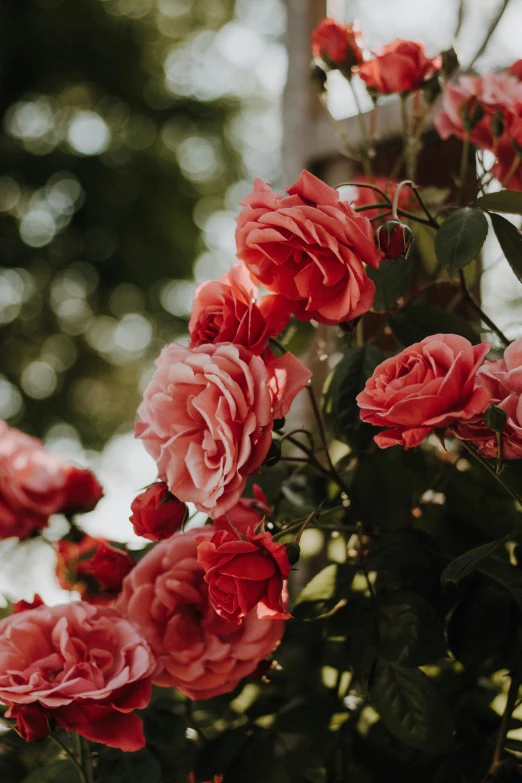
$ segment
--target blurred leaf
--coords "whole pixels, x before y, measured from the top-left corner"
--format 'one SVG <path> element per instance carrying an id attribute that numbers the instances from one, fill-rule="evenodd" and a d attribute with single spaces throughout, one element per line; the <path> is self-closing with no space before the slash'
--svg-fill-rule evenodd
<path id="1" fill-rule="evenodd" d="M 366 270 L 368 277 L 376 284 L 376 290 L 373 305 L 373 309 L 378 310 L 387 310 L 393 307 L 397 301 L 407 290 L 410 282 L 412 269 L 412 259 L 401 257 L 396 259 L 385 259 L 381 261 L 378 270 L 368 266 Z"/>
<path id="2" fill-rule="evenodd" d="M 389 731 L 408 746 L 430 753 L 437 754 L 447 749 L 451 743 L 454 727 L 451 711 L 431 681 L 417 669 L 400 667 L 378 658 L 372 675 L 370 691 L 371 701 Z"/>
<path id="3" fill-rule="evenodd" d="M 320 616 L 332 608 L 339 599 L 347 595 L 357 569 L 350 564 L 330 564 L 314 576 L 303 589 L 297 598 L 293 610 L 294 616 L 301 619 Z"/>
<path id="4" fill-rule="evenodd" d="M 142 714 L 148 750 L 152 751 L 160 765 L 164 778 L 168 779 L 170 783 L 185 783 L 189 772 L 194 768 L 194 743 L 187 741 L 186 734 L 188 723 L 186 716 L 174 713 L 174 709 L 183 706 L 168 699 L 161 699 L 152 702 Z"/>
<path id="5" fill-rule="evenodd" d="M 378 651 L 387 661 L 404 666 L 417 666 L 426 664 L 446 655 L 447 650 L 443 624 L 433 607 L 422 597 L 412 592 L 404 591 L 385 595 L 378 598 L 375 610 L 375 644 Z"/>
<path id="6" fill-rule="evenodd" d="M 387 320 L 395 337 L 405 346 L 418 342 L 431 335 L 439 333 L 452 334 L 458 334 L 468 339 L 474 345 L 480 343 L 480 337 L 474 329 L 462 318 L 454 313 L 435 306 L 427 305 L 412 305 L 404 308 Z"/>
<path id="7" fill-rule="evenodd" d="M 284 334 L 280 339 L 286 350 L 297 356 L 302 356 L 310 347 L 314 339 L 316 332 L 315 327 L 309 322 L 304 322 L 300 321 L 293 316 Z"/>
<path id="8" fill-rule="evenodd" d="M 522 571 L 508 562 L 496 556 L 491 556 L 480 563 L 477 568 L 480 573 L 487 576 L 500 585 L 510 594 L 520 608 L 522 608 Z"/>
<path id="9" fill-rule="evenodd" d="M 522 193 L 518 191 L 503 190 L 495 193 L 489 193 L 475 200 L 475 205 L 486 211 L 492 210 L 496 212 L 501 212 L 511 214 L 517 214 L 522 215 Z"/>
<path id="10" fill-rule="evenodd" d="M 71 761 L 66 759 L 52 763 L 35 770 L 23 779 L 22 783 L 79 783 L 79 778 L 77 769 Z"/>
<path id="11" fill-rule="evenodd" d="M 493 554 L 509 538 L 505 537 L 477 547 L 464 553 L 451 562 L 444 570 L 441 576 L 441 580 L 443 584 L 452 583 L 457 583 L 466 576 L 474 571 L 483 560 Z"/>
<path id="12" fill-rule="evenodd" d="M 145 783 L 162 783 L 162 775 L 161 766 L 152 753 L 146 749 L 131 753 L 125 753 L 117 749 L 100 746 L 98 757 L 97 773 L 100 783 Z"/>
<path id="13" fill-rule="evenodd" d="M 495 234 L 503 252 L 514 273 L 520 282 L 522 282 L 522 235 L 519 229 L 502 216 L 492 213 L 490 216 Z"/>
<path id="14" fill-rule="evenodd" d="M 485 471 L 481 466 L 474 463 L 468 471 L 452 471 L 445 488 L 446 502 L 446 511 L 452 517 L 459 520 L 462 524 L 475 535 L 479 532 L 485 541 L 497 540 L 501 536 L 508 535 L 516 531 L 520 531 L 522 523 L 522 515 L 516 508 L 513 500 L 490 474 Z"/>
<path id="15" fill-rule="evenodd" d="M 367 444 L 378 430 L 370 425 L 362 422 L 360 418 L 360 410 L 356 402 L 356 397 L 364 387 L 366 380 L 370 377 L 377 366 L 386 359 L 386 355 L 376 346 L 366 345 L 348 350 L 334 369 L 327 382 L 323 397 L 323 408 L 327 425 L 337 439 L 349 444 L 354 448 L 361 448 Z"/>
<path id="16" fill-rule="evenodd" d="M 482 662 L 494 655 L 499 651 L 509 632 L 512 618 L 512 605 L 508 596 L 493 586 L 472 585 L 452 614 L 448 627 L 448 638 L 450 647 L 455 657 L 465 665 Z"/>
<path id="17" fill-rule="evenodd" d="M 439 267 L 434 245 L 435 231 L 429 226 L 412 221 L 410 227 L 414 237 L 414 241 L 413 248 L 420 257 L 423 266 L 429 277 L 433 277 L 436 273 Z"/>
<path id="18" fill-rule="evenodd" d="M 449 268 L 451 273 L 463 268 L 477 257 L 485 241 L 488 231 L 488 224 L 487 219 L 481 209 L 467 207 L 452 213 L 442 224 L 438 230 L 435 239 L 435 250 L 440 264 Z"/>
<path id="19" fill-rule="evenodd" d="M 290 783 L 290 778 L 285 768 L 284 756 L 278 752 L 280 742 L 277 735 L 266 736 L 250 738 L 239 756 L 227 771 L 226 778 L 227 783 L 269 783 Z"/>

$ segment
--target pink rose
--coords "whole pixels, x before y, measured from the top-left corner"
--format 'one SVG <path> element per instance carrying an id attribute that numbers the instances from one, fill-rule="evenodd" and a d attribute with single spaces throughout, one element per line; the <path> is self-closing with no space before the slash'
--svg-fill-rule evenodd
<path id="1" fill-rule="evenodd" d="M 334 69 L 340 68 L 349 72 L 353 65 L 362 62 L 363 56 L 360 46 L 361 44 L 360 35 L 355 29 L 353 24 L 344 24 L 330 18 L 324 18 L 315 28 L 312 34 L 311 42 L 313 57 L 322 59 L 327 66 Z"/>
<path id="2" fill-rule="evenodd" d="M 269 337 L 275 337 L 285 328 L 290 317 L 290 312 L 287 299 L 282 296 L 263 296 L 257 305 L 259 289 L 252 281 L 248 272 L 243 266 L 236 264 L 219 280 L 202 283 L 195 291 L 193 311 L 189 322 L 190 344 L 192 348 L 205 344 L 221 342 L 231 342 L 246 347 L 255 354 L 260 354 L 267 346 Z"/>
<path id="3" fill-rule="evenodd" d="M 235 529 L 243 533 L 249 528 L 256 529 L 259 525 L 265 516 L 269 516 L 271 512 L 267 499 L 259 485 L 254 484 L 252 488 L 254 497 L 252 498 L 242 498 L 224 515 L 214 519 L 213 523 L 215 531 L 224 530 L 231 532 Z"/>
<path id="4" fill-rule="evenodd" d="M 375 436 L 375 441 L 380 448 L 402 444 L 406 449 L 419 445 L 426 436 L 436 429 L 453 425 L 460 421 L 469 419 L 485 410 L 489 402 L 489 394 L 485 388 L 475 387 L 475 380 L 478 368 L 491 347 L 485 342 L 475 347 L 465 338 L 452 334 L 438 334 L 426 338 L 419 343 L 409 346 L 397 355 L 381 363 L 367 382 L 365 388 L 357 397 L 361 419 L 376 426 L 391 428 Z"/>
<path id="5" fill-rule="evenodd" d="M 251 273 L 269 290 L 287 297 L 295 315 L 302 321 L 314 320 L 332 325 L 351 320 L 368 311 L 372 306 L 375 290 L 374 284 L 366 274 L 365 263 L 377 269 L 380 259 L 375 244 L 373 231 L 369 221 L 340 200 L 338 192 L 304 170 L 295 185 L 288 189 L 287 198 L 273 193 L 269 185 L 261 180 L 256 180 L 253 193 L 241 202 L 244 207 L 237 220 L 236 239 L 238 258 L 243 261 Z"/>
<path id="6" fill-rule="evenodd" d="M 501 434 L 502 442 L 502 457 L 508 459 L 522 459 L 522 338 L 519 338 L 506 348 L 502 360 L 486 360 L 479 369 L 476 378 L 476 387 L 485 389 L 490 396 L 491 404 L 503 409 L 507 415 L 507 422 Z M 461 439 L 473 441 L 477 445 L 481 455 L 488 458 L 497 458 L 498 454 L 496 434 L 484 425 L 483 415 L 468 422 L 462 422 L 456 429 L 457 434 Z"/>
<path id="7" fill-rule="evenodd" d="M 213 518 L 224 514 L 236 504 L 244 489 L 247 477 L 258 469 L 264 460 L 271 445 L 273 420 L 287 410 L 294 396 L 308 381 L 311 374 L 296 358 L 287 354 L 267 366 L 262 360 L 243 347 L 227 343 L 220 343 L 189 349 L 174 343 L 164 348 L 156 362 L 157 369 L 145 391 L 138 413 L 143 422 L 136 423 L 136 433 L 157 463 L 159 478 L 167 484 L 171 493 L 184 502 L 190 502 Z M 292 378 L 285 378 L 291 370 Z"/>
<path id="8" fill-rule="evenodd" d="M 427 79 L 440 69 L 442 62 L 440 56 L 431 59 L 426 56 L 424 47 L 421 43 L 397 39 L 391 43 L 382 47 L 373 59 L 359 66 L 357 72 L 368 88 L 382 94 L 387 94 L 409 92 L 421 88 Z"/>
<path id="9" fill-rule="evenodd" d="M 249 527 L 240 537 L 237 533 L 224 530 L 216 531 L 210 540 L 198 540 L 198 559 L 205 571 L 205 580 L 209 586 L 209 599 L 212 606 L 219 615 L 232 623 L 240 625 L 245 617 L 257 606 L 257 617 L 272 619 L 288 619 L 292 616 L 286 611 L 286 594 L 285 583 L 289 576 L 291 567 L 285 546 L 274 541 L 271 533 L 267 532 L 257 534 Z"/>
<path id="10" fill-rule="evenodd" d="M 203 568 L 197 559 L 198 540 L 212 537 L 215 531 L 212 525 L 177 534 L 158 544 L 143 557 L 125 580 L 117 607 L 140 625 L 157 659 L 158 667 L 152 680 L 162 687 L 175 687 L 193 700 L 207 699 L 233 690 L 240 681 L 255 670 L 260 661 L 272 653 L 278 645 L 284 630 L 284 622 L 276 620 L 269 622 L 259 619 L 255 613 L 250 613 L 239 627 L 220 617 L 211 606 Z"/>
<path id="11" fill-rule="evenodd" d="M 50 514 L 92 509 L 103 493 L 94 475 L 89 470 L 81 470 L 65 463 L 59 456 L 48 451 L 39 440 L 8 426 L 4 421 L 0 421 L 0 539 L 15 536 L 22 539 L 47 526 Z"/>
<path id="12" fill-rule="evenodd" d="M 150 649 L 137 626 L 113 609 L 78 602 L 65 605 L 50 607 L 43 606 L 9 616 L 0 622 L 0 700 L 10 707 L 5 717 L 16 718 L 20 733 L 28 739 L 42 739 L 50 732 L 49 721 L 53 720 L 58 727 L 77 732 L 88 739 L 129 752 L 145 747 L 141 720 L 133 712 L 148 706 L 151 693 L 151 675 L 156 665 Z"/>

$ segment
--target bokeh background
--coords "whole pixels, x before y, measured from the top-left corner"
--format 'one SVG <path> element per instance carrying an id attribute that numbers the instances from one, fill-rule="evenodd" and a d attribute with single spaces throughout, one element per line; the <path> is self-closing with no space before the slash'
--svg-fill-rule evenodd
<path id="1" fill-rule="evenodd" d="M 132 420 L 155 357 L 166 342 L 184 340 L 195 285 L 221 275 L 234 261 L 234 217 L 257 176 L 284 188 L 282 101 L 288 62 L 285 33 L 292 24 L 292 1 L 268 0 L 0 0 L 0 418 L 43 439 L 64 456 L 97 470 L 107 495 L 84 523 L 89 532 L 117 540 L 134 542 L 128 518 L 130 502 L 138 490 L 155 478 L 154 465 L 132 434 Z M 328 13 L 342 19 L 358 18 L 370 48 L 399 37 L 424 40 L 431 55 L 449 47 L 459 24 L 459 54 L 470 64 L 491 20 L 506 2 L 495 0 L 331 0 Z M 30 598 L 36 588 L 51 603 L 63 598 L 52 577 L 52 550 L 36 540 L 19 545 L 9 540 L 0 549 L 0 595 Z M 480 70 L 503 67 L 521 56 L 522 0 L 509 0 L 503 18 L 476 66 Z M 330 86 L 330 109 L 339 119 L 356 112 L 351 100 L 333 74 Z M 499 311 L 505 298 L 501 283 L 487 302 Z M 48 535 L 59 535 L 59 519 Z"/>

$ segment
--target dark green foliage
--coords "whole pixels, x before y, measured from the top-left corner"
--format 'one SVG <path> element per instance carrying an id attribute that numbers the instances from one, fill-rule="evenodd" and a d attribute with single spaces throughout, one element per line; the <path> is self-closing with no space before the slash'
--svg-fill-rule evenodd
<path id="1" fill-rule="evenodd" d="M 412 269 L 412 259 L 401 257 L 396 259 L 384 259 L 380 264 L 378 269 L 367 267 L 367 274 L 374 282 L 376 286 L 376 292 L 373 305 L 373 308 L 377 310 L 387 310 L 393 308 L 399 298 L 404 294 L 408 287 L 410 282 Z"/>
<path id="2" fill-rule="evenodd" d="M 437 333 L 458 334 L 469 340 L 473 344 L 477 344 L 481 341 L 479 336 L 472 326 L 456 313 L 437 307 L 429 305 L 410 305 L 389 318 L 389 323 L 394 335 L 402 345 L 407 346 L 420 341 L 429 336 Z"/>
<path id="3" fill-rule="evenodd" d="M 435 239 L 435 249 L 439 263 L 453 272 L 460 270 L 476 258 L 485 242 L 488 230 L 487 220 L 481 209 L 467 207 L 452 213 L 443 223 L 437 232 Z"/>
<path id="4" fill-rule="evenodd" d="M 495 234 L 502 250 L 513 271 L 520 282 L 522 282 L 522 236 L 519 229 L 506 219 L 499 215 L 491 212 L 490 216 Z"/>

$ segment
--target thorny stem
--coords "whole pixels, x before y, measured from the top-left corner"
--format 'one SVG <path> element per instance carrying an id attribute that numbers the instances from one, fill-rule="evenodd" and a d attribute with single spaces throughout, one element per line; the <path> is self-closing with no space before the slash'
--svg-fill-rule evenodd
<path id="1" fill-rule="evenodd" d="M 414 180 L 414 163 L 412 157 L 412 149 L 409 131 L 409 123 L 407 101 L 407 96 L 401 96 L 401 113 L 403 136 L 403 142 L 404 158 L 406 166 L 406 174 L 410 180 Z"/>
<path id="2" fill-rule="evenodd" d="M 317 423 L 320 438 L 328 464 L 332 476 L 341 489 L 348 495 L 349 494 L 349 490 L 342 477 L 337 470 L 332 461 L 329 451 L 327 438 L 322 417 L 311 383 L 309 382 L 306 387 L 313 413 Z"/>
<path id="3" fill-rule="evenodd" d="M 522 680 L 522 661 L 519 662 L 511 674 L 511 680 L 508 692 L 506 706 L 502 716 L 498 737 L 491 766 L 485 780 L 489 781 L 493 779 L 498 769 L 502 762 L 502 756 L 511 718 L 515 707 L 519 690 Z"/>
<path id="4" fill-rule="evenodd" d="M 88 740 L 84 738 L 80 738 L 80 742 L 82 749 L 82 761 L 86 783 L 94 783 L 94 774 L 92 754 L 90 748 L 90 744 Z"/>
<path id="5" fill-rule="evenodd" d="M 489 42 L 502 18 L 510 0 L 503 0 L 502 5 L 497 15 L 493 20 L 481 45 L 472 60 L 467 67 L 466 70 L 471 70 L 476 62 L 486 49 Z"/>
<path id="6" fill-rule="evenodd" d="M 84 771 L 78 759 L 74 753 L 59 739 L 55 735 L 50 735 L 50 739 L 64 751 L 65 753 L 75 766 L 78 772 L 81 782 L 82 783 L 86 783 Z"/>
<path id="7" fill-rule="evenodd" d="M 518 504 L 522 505 L 522 498 L 518 494 L 505 479 L 502 474 L 498 474 L 486 459 L 479 455 L 472 445 L 467 441 L 459 439 L 459 441 L 466 451 L 472 455 L 499 483 Z M 453 429 L 449 429 L 455 437 L 458 437 Z"/>
<path id="8" fill-rule="evenodd" d="M 357 114 L 361 135 L 361 139 L 364 144 L 364 153 L 362 163 L 366 176 L 371 180 L 373 177 L 372 167 L 369 155 L 369 138 L 365 120 L 355 88 L 351 79 L 348 80 L 357 110 Z"/>
<path id="9" fill-rule="evenodd" d="M 458 202 L 461 206 L 464 201 L 469 160 L 470 142 L 469 132 L 467 130 L 464 135 L 461 156 L 459 176 L 459 187 Z"/>
<path id="10" fill-rule="evenodd" d="M 465 299 L 480 317 L 483 322 L 494 332 L 505 346 L 510 346 L 510 341 L 497 325 L 483 311 L 479 305 L 472 296 L 467 287 L 463 270 L 461 269 L 459 272 L 460 283 Z"/>
<path id="11" fill-rule="evenodd" d="M 351 147 L 350 140 L 342 126 L 331 114 L 328 108 L 327 102 L 324 95 L 318 95 L 320 101 L 328 117 L 341 139 L 344 145 L 344 151 L 348 157 L 364 165 L 364 158 L 360 156 L 358 152 Z"/>
<path id="12" fill-rule="evenodd" d="M 425 219 L 397 207 L 397 214 L 412 220 L 415 222 L 433 227 L 433 219 L 431 220 Z M 360 212 L 367 211 L 373 209 L 381 209 L 391 211 L 391 207 L 389 203 L 376 203 L 355 207 L 353 211 Z"/>
<path id="13" fill-rule="evenodd" d="M 371 189 L 376 192 L 391 205 L 391 200 L 387 194 L 381 189 L 375 185 L 371 183 L 351 182 L 344 182 L 335 186 L 335 189 L 338 189 L 342 187 L 346 187 L 351 186 L 356 187 L 367 188 Z"/>

